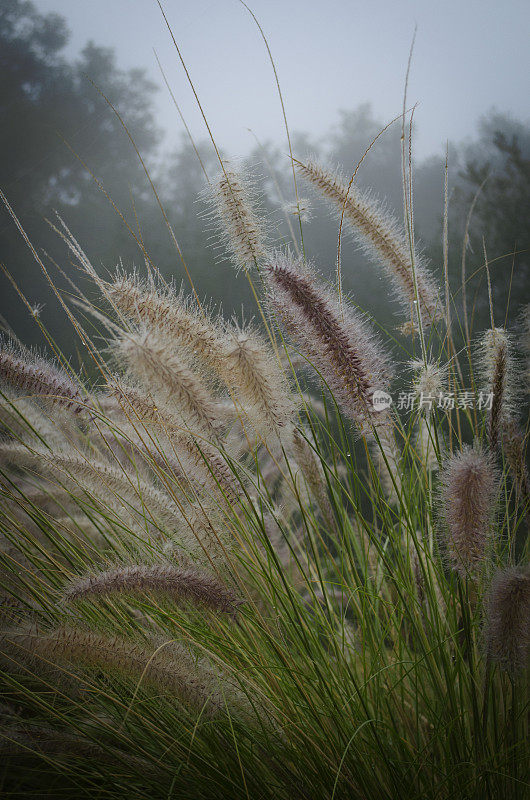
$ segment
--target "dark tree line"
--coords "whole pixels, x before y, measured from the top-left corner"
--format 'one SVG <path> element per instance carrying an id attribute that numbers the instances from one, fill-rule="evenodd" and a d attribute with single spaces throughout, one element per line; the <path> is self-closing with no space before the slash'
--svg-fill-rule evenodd
<path id="1" fill-rule="evenodd" d="M 65 220 L 98 269 L 112 271 L 121 259 L 126 267 L 144 268 L 147 256 L 167 279 L 186 280 L 181 261 L 130 138 L 109 104 L 116 106 L 152 177 L 199 295 L 214 298 L 228 315 L 252 308 L 251 293 L 243 276 L 236 277 L 228 263 L 218 262 L 209 241 L 212 235 L 197 197 L 205 184 L 204 172 L 189 141 L 184 136 L 172 154 L 160 156 L 161 133 L 157 127 L 152 102 L 154 87 L 141 70 L 121 71 L 112 51 L 89 43 L 75 62 L 68 62 L 62 55 L 69 36 L 64 20 L 56 15 L 41 16 L 30 1 L 0 0 L 0 147 L 0 185 L 60 288 L 70 289 L 53 262 L 84 289 L 83 280 L 46 220 L 56 221 L 55 211 Z M 530 127 L 494 112 L 480 123 L 477 140 L 450 148 L 450 273 L 453 292 L 459 289 L 463 226 L 471 203 L 479 187 L 467 255 L 469 276 L 482 266 L 484 236 L 497 306 L 505 310 L 513 265 L 513 313 L 529 296 Z M 0 217 L 0 260 L 32 303 L 43 303 L 42 320 L 68 352 L 72 352 L 70 325 L 5 209 Z M 294 136 L 294 154 L 303 159 L 309 152 L 342 165 L 349 176 L 371 140 L 383 127 L 366 104 L 354 110 L 341 112 L 336 124 L 321 141 L 302 133 Z M 435 156 L 414 165 L 415 226 L 424 248 L 438 269 L 441 265 L 444 158 Z M 399 122 L 382 135 L 364 161 L 356 180 L 385 199 L 390 211 L 402 217 L 401 134 Z M 290 167 L 282 149 L 270 143 L 255 148 L 248 159 L 263 192 L 265 210 L 280 229 L 282 243 L 289 235 L 281 204 L 294 199 Z M 346 237 L 342 252 L 344 285 L 357 303 L 393 329 L 400 321 L 382 289 L 381 276 Z M 303 229 L 307 249 L 324 273 L 334 270 L 337 245 L 337 223 L 313 197 L 313 220 Z M 41 342 L 40 333 L 8 280 L 0 275 L 1 313 L 25 343 Z M 208 145 L 198 147 L 207 173 L 217 172 L 215 155 Z M 489 314 L 482 295 L 476 310 L 476 327 L 488 325 Z M 469 282 L 469 303 L 485 273 L 482 268 L 478 277 Z M 107 192 L 120 213 L 115 210 L 103 192 Z"/>

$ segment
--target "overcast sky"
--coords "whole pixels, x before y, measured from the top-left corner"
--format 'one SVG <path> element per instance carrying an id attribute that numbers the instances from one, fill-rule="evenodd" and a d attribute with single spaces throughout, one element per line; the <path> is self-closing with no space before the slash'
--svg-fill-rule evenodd
<path id="1" fill-rule="evenodd" d="M 409 90 L 409 104 L 419 103 L 416 113 L 416 154 L 422 156 L 443 150 L 447 139 L 455 141 L 473 134 L 478 117 L 493 107 L 525 120 L 529 120 L 530 30 L 530 2 L 526 0 L 266 0 L 248 0 L 268 39 L 281 82 L 290 128 L 322 136 L 337 120 L 337 111 L 370 101 L 377 116 L 386 122 L 400 112 L 408 54 L 415 25 L 417 33 Z M 282 117 L 272 71 L 263 41 L 249 13 L 238 0 L 165 0 L 165 10 L 216 138 L 233 156 L 248 151 L 254 143 L 249 127 L 263 140 L 284 141 Z M 158 123 L 169 131 L 169 143 L 182 129 L 157 67 L 152 48 L 156 48 L 174 92 L 194 135 L 202 139 L 206 133 L 156 0 L 32 0 L 40 12 L 56 12 L 66 17 L 72 34 L 67 56 L 75 56 L 88 40 L 116 49 L 120 67 L 144 67 L 161 88 L 157 101 Z"/>

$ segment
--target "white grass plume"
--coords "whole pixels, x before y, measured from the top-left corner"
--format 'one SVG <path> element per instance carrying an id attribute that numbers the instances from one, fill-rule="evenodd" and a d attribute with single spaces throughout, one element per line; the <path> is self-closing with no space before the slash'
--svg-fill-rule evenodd
<path id="1" fill-rule="evenodd" d="M 258 429 L 273 430 L 284 427 L 290 420 L 296 408 L 285 375 L 273 356 L 269 343 L 248 325 L 242 328 L 211 317 L 195 308 L 193 303 L 181 293 L 175 293 L 171 288 L 160 290 L 143 284 L 135 277 L 119 276 L 109 287 L 110 296 L 121 312 L 129 318 L 140 322 L 146 330 L 163 335 L 164 342 L 172 342 L 200 367 L 205 367 L 220 379 L 233 397 L 237 398 Z"/>
<path id="2" fill-rule="evenodd" d="M 442 317 L 441 302 L 433 280 L 423 260 L 416 254 L 412 257 L 404 232 L 393 217 L 382 210 L 381 206 L 359 190 L 353 183 L 349 188 L 341 174 L 327 169 L 313 160 L 303 164 L 298 162 L 297 166 L 302 175 L 321 192 L 339 214 L 343 212 L 345 219 L 362 242 L 371 256 L 383 264 L 406 311 L 409 315 L 414 308 L 418 297 L 423 324 L 427 325 Z M 412 314 L 415 322 L 417 314 Z"/>
<path id="3" fill-rule="evenodd" d="M 267 255 L 267 240 L 265 228 L 257 207 L 256 192 L 249 175 L 225 162 L 222 171 L 212 179 L 210 186 L 203 193 L 203 197 L 213 209 L 220 228 L 221 236 L 237 269 L 249 269 L 259 265 Z"/>
<path id="4" fill-rule="evenodd" d="M 119 359 L 124 359 L 130 374 L 144 385 L 156 398 L 160 397 L 163 402 L 182 415 L 183 419 L 202 431 L 215 435 L 220 422 L 216 401 L 198 374 L 191 369 L 183 358 L 170 347 L 162 337 L 153 332 L 144 329 L 134 333 L 126 333 L 112 345 Z"/>

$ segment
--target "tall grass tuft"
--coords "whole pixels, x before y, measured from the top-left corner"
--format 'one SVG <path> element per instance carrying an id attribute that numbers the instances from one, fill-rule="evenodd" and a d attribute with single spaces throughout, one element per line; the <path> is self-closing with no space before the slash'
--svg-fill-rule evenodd
<path id="1" fill-rule="evenodd" d="M 412 324 L 406 342 L 390 334 L 328 284 L 302 255 L 305 200 L 295 203 L 301 236 L 295 259 L 286 246 L 273 253 L 248 178 L 225 163 L 207 191 L 228 255 L 254 292 L 256 324 L 224 319 L 207 303 L 154 277 L 151 263 L 145 276 L 132 270 L 103 279 L 67 230 L 62 234 L 81 273 L 94 283 L 93 301 L 63 301 L 90 357 L 76 369 L 39 358 L 3 340 L 0 347 L 0 546 L 1 792 L 7 797 L 84 797 L 210 800 L 236 799 L 522 800 L 527 789 L 529 604 L 528 533 L 530 498 L 526 457 L 528 422 L 514 383 L 516 357 L 509 330 L 491 327 L 474 348 L 466 322 L 467 369 L 442 318 L 435 279 L 399 225 L 353 184 L 311 162 L 298 166 L 366 243 L 372 258 L 389 274 Z M 457 331 L 458 303 L 447 318 Z"/>

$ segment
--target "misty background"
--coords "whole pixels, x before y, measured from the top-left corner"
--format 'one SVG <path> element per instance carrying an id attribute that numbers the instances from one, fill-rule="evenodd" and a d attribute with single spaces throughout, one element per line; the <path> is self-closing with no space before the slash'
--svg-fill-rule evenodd
<path id="1" fill-rule="evenodd" d="M 448 147 L 450 203 L 449 222 L 449 274 L 457 310 L 460 299 L 462 245 L 466 218 L 479 187 L 467 245 L 468 303 L 476 332 L 489 325 L 484 265 L 484 244 L 490 264 L 497 325 L 513 318 L 530 298 L 530 159 L 528 5 L 522 2 L 421 2 L 384 0 L 375 6 L 344 0 L 257 0 L 251 6 L 267 35 L 282 86 L 295 157 L 315 154 L 351 174 L 370 142 L 401 110 L 409 49 L 418 25 L 406 105 L 416 105 L 413 128 L 415 231 L 437 274 L 441 270 L 445 156 Z M 34 0 L 0 0 L 0 143 L 0 185 L 58 287 L 67 295 L 91 289 L 48 222 L 63 218 L 102 275 L 121 262 L 126 269 L 146 267 L 142 246 L 167 280 L 185 281 L 185 272 L 135 149 L 105 97 L 116 107 L 149 170 L 199 294 L 221 305 L 224 313 L 251 316 L 255 308 L 246 281 L 215 251 L 199 194 L 206 183 L 203 169 L 157 65 L 154 48 L 209 176 L 218 170 L 215 153 L 163 18 L 155 0 Z M 242 156 L 259 185 L 265 212 L 278 232 L 278 244 L 289 239 L 289 229 L 282 207 L 294 197 L 281 109 L 266 47 L 249 12 L 236 0 L 169 0 L 163 5 L 219 147 L 225 156 Z M 76 345 L 69 321 L 6 210 L 0 211 L 0 262 L 12 277 L 0 276 L 1 326 L 28 344 L 43 344 L 43 335 L 12 282 L 27 299 L 35 314 L 67 354 L 76 359 Z M 380 137 L 358 170 L 357 184 L 371 188 L 402 219 L 401 127 L 399 120 Z M 342 253 L 344 287 L 357 303 L 393 332 L 402 321 L 379 274 L 347 238 Z M 326 275 L 335 269 L 338 225 L 303 184 L 299 194 L 312 197 L 312 220 L 303 228 L 306 253 Z"/>

